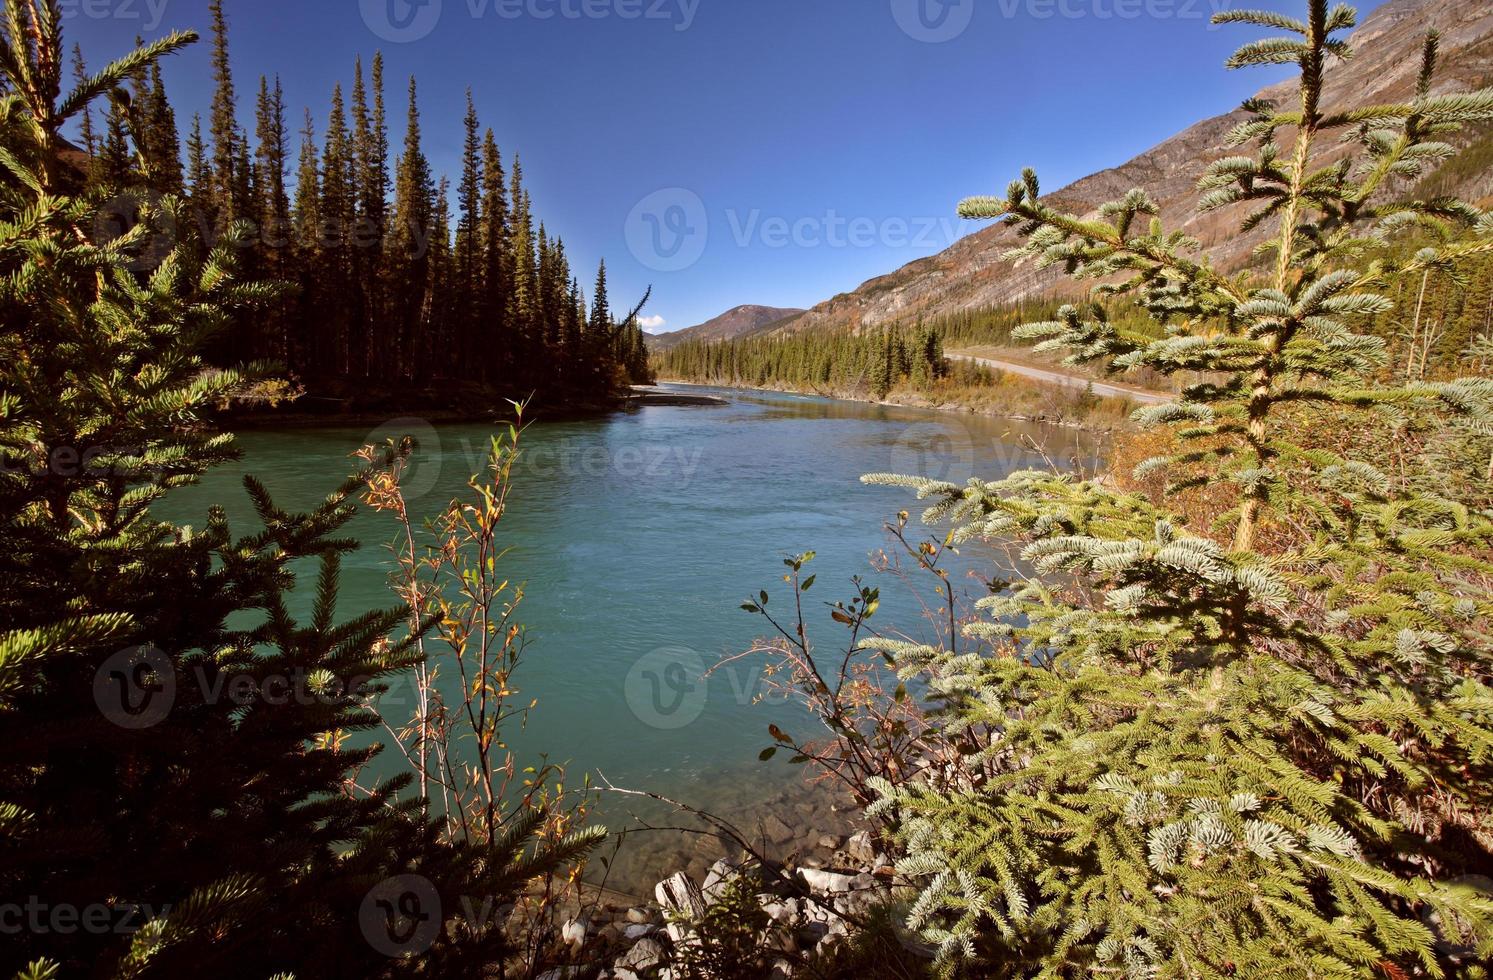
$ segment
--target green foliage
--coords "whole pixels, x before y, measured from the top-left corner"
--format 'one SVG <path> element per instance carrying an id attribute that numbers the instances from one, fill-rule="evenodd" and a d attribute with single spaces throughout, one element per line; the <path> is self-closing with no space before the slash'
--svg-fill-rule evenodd
<path id="1" fill-rule="evenodd" d="M 1303 79 L 1298 107 L 1253 102 L 1233 141 L 1260 144 L 1256 154 L 1217 161 L 1203 178 L 1204 210 L 1246 203 L 1243 226 L 1275 225 L 1262 271 L 1225 277 L 1187 236 L 1166 231 L 1139 189 L 1087 219 L 1051 208 L 1030 171 L 1001 198 L 974 198 L 960 208 L 967 217 L 1001 217 L 1026 239 L 1016 254 L 1131 298 L 1155 321 L 1149 331 L 1113 320 L 1103 305 L 1069 306 L 1016 334 L 1114 371 L 1144 368 L 1194 379 L 1177 402 L 1136 413 L 1142 424 L 1174 427 L 1183 450 L 1141 465 L 1169 475 L 1173 492 L 1205 484 L 1234 503 L 1214 527 L 1191 528 L 1185 515 L 1105 484 L 1034 472 L 962 487 L 888 475 L 866 480 L 909 487 L 931 503 L 926 520 L 954 522 L 953 540 L 1000 539 L 1018 543 L 1025 571 L 996 583 L 966 635 L 984 646 L 963 654 L 883 640 L 867 642 L 927 686 L 946 731 L 969 761 L 959 778 L 881 784 L 871 815 L 893 821 L 906 853 L 897 868 L 923 885 L 909 920 L 940 948 L 943 968 L 990 976 L 1254 977 L 1481 976 L 1493 946 L 1493 896 L 1483 875 L 1493 861 L 1493 690 L 1489 686 L 1493 516 L 1455 497 L 1457 486 L 1393 478 L 1371 443 L 1345 455 L 1322 450 L 1286 422 L 1294 405 L 1411 426 L 1436 415 L 1484 433 L 1493 413 L 1493 380 L 1394 378 L 1385 341 L 1352 326 L 1391 311 L 1385 292 L 1435 266 L 1475 260 L 1493 251 L 1488 218 L 1460 201 L 1401 199 L 1393 192 L 1450 155 L 1442 140 L 1464 123 L 1493 119 L 1493 92 L 1431 95 L 1436 43 L 1428 38 L 1418 95 L 1405 104 L 1325 112 L 1318 103 L 1327 64 L 1351 52 L 1333 33 L 1353 25 L 1352 10 L 1310 0 L 1307 21 L 1236 11 L 1218 19 L 1284 29 L 1290 36 L 1246 44 L 1230 65 L 1298 63 Z M 1318 167 L 1314 146 L 1335 132 L 1357 153 Z M 1439 244 L 1402 258 L 1396 244 L 1408 234 L 1434 235 Z"/>
<path id="2" fill-rule="evenodd" d="M 415 82 L 410 80 L 406 136 L 398 156 L 391 158 L 382 56 L 375 57 L 369 77 L 357 61 L 349 86 L 334 85 L 320 138 L 308 110 L 297 167 L 292 159 L 280 81 L 260 77 L 252 137 L 237 123 L 238 99 L 223 3 L 212 3 L 214 93 L 205 129 L 199 118 L 188 131 L 184 169 L 176 116 L 158 70 L 132 71 L 133 99 L 112 103 L 97 134 L 91 113 L 79 118 L 85 142 L 98 145 L 89 181 L 132 217 L 129 198 L 189 193 L 191 207 L 160 237 L 207 253 L 231 242 L 243 270 L 292 282 L 296 295 L 236 316 L 205 352 L 210 364 L 273 361 L 317 393 L 341 398 L 450 401 L 462 396 L 491 407 L 538 392 L 540 402 L 605 401 L 621 384 L 649 380 L 639 325 L 591 316 L 561 240 L 544 234 L 513 160 L 511 194 L 496 139 L 480 128 L 476 107 L 468 105 L 454 220 L 424 147 Z"/>
<path id="3" fill-rule="evenodd" d="M 783 336 L 767 336 L 713 343 L 690 340 L 653 358 L 653 370 L 663 376 L 727 385 L 767 386 L 782 385 L 813 390 L 860 392 L 883 398 L 897 385 L 919 380 L 921 389 L 948 375 L 951 369 L 939 333 L 921 328 L 914 330 L 894 330 L 847 333 L 802 332 Z"/>
<path id="4" fill-rule="evenodd" d="M 354 794 L 352 778 L 379 750 L 347 743 L 380 723 L 369 701 L 418 659 L 402 607 L 338 617 L 339 562 L 355 545 L 337 536 L 350 518 L 360 474 L 304 514 L 283 510 L 252 477 L 245 481 L 262 529 L 237 538 L 218 507 L 199 529 L 162 523 L 150 506 L 235 455 L 232 437 L 212 430 L 210 412 L 263 373 L 261 367 L 215 371 L 203 361 L 202 348 L 239 311 L 277 298 L 279 288 L 242 280 L 236 268 L 244 227 L 228 226 L 216 248 L 158 247 L 165 229 L 188 222 L 188 206 L 171 196 L 144 198 L 124 234 L 100 235 L 102 198 L 59 153 L 59 128 L 105 94 L 122 103 L 122 87 L 193 38 L 180 34 L 135 51 L 61 95 L 61 10 L 58 1 L 6 0 L 0 64 L 0 540 L 0 904 L 43 911 L 149 909 L 126 929 L 24 929 L 0 945 L 0 973 L 28 976 L 296 976 L 469 975 L 506 955 L 509 939 L 487 923 L 463 921 L 463 902 L 513 902 L 533 877 L 578 858 L 596 842 L 592 832 L 537 846 L 539 811 L 488 837 L 450 842 L 402 777 Z M 427 951 L 418 959 L 392 959 L 372 945 L 365 905 L 375 886 L 401 875 L 419 876 L 440 901 Z M 286 597 L 308 566 L 317 570 L 317 602 L 308 622 L 290 616 Z M 142 158 L 139 128 L 131 128 L 129 157 Z"/>
<path id="5" fill-rule="evenodd" d="M 902 942 L 903 929 L 893 905 L 877 905 L 868 912 L 864 921 L 847 940 L 816 953 L 803 968 L 802 975 L 817 980 L 862 980 L 869 977 L 878 980 L 921 980 L 932 976 L 929 960 L 916 954 Z"/>
<path id="6" fill-rule="evenodd" d="M 772 923 L 757 897 L 761 884 L 759 875 L 747 873 L 735 877 L 711 903 L 698 921 L 681 921 L 675 924 L 691 932 L 685 941 L 677 945 L 674 956 L 675 975 L 690 980 L 755 980 L 770 974 L 773 954 L 763 938 Z"/>

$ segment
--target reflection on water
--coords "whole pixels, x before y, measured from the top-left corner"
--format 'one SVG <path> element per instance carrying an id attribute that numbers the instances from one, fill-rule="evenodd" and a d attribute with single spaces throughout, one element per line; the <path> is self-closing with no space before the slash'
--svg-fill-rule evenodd
<path id="1" fill-rule="evenodd" d="M 1028 440 L 1064 460 L 1074 451 L 1073 432 L 961 415 L 759 392 L 720 391 L 731 403 L 718 407 L 647 407 L 633 414 L 535 425 L 526 434 L 515 499 L 504 529 L 508 577 L 528 584 L 522 614 L 533 643 L 517 684 L 540 704 L 524 731 L 504 732 L 523 764 L 546 759 L 570 766 L 572 786 L 583 772 L 602 772 L 615 783 L 749 815 L 751 803 L 808 808 L 799 821 L 821 832 L 834 832 L 824 793 L 797 791 L 798 770 L 757 761 L 769 722 L 789 727 L 804 720 L 792 705 L 760 701 L 761 676 L 745 662 L 703 677 L 722 656 L 748 648 L 763 623 L 738 608 L 760 589 L 783 594 L 781 556 L 816 550 L 816 600 L 849 599 L 852 575 L 872 577 L 871 556 L 887 545 L 882 523 L 917 503 L 896 489 L 862 487 L 858 477 L 871 472 L 917 473 L 956 482 L 1048 465 Z M 421 440 L 421 456 L 408 481 L 417 513 L 434 515 L 482 464 L 492 433 L 488 427 L 402 420 L 377 428 L 310 428 L 245 434 L 243 471 L 256 473 L 285 506 L 310 507 L 352 469 L 349 454 L 366 442 L 409 432 Z M 342 614 L 394 604 L 385 586 L 394 527 L 382 516 L 362 512 L 348 529 L 366 545 L 343 562 Z M 237 473 L 223 470 L 168 500 L 167 518 L 200 526 L 209 503 L 224 503 L 242 533 L 253 516 Z M 931 639 L 917 600 L 894 582 L 882 582 L 883 603 L 874 624 Z M 395 718 L 407 716 L 411 692 L 397 685 L 384 706 Z M 821 643 L 839 640 L 826 614 L 811 613 L 823 626 Z M 961 572 L 976 572 L 985 556 L 967 552 Z M 605 809 L 615 824 L 628 809 L 614 802 Z M 689 845 L 665 838 L 660 850 L 678 851 Z M 309 609 L 311 587 L 306 583 L 299 613 Z"/>

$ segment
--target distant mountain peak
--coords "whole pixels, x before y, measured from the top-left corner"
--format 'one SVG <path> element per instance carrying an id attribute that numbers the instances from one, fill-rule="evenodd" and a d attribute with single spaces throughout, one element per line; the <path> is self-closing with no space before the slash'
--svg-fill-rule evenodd
<path id="1" fill-rule="evenodd" d="M 763 332 L 783 322 L 803 315 L 806 311 L 795 308 L 780 308 L 744 303 L 704 323 L 688 328 L 647 338 L 649 345 L 653 350 L 667 350 L 689 340 L 716 342 L 744 337 Z"/>

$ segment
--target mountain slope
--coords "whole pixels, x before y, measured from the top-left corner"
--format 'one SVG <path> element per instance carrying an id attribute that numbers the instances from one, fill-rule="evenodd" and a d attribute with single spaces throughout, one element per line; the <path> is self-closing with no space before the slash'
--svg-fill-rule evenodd
<path id="1" fill-rule="evenodd" d="M 743 304 L 707 322 L 674 332 L 648 337 L 649 348 L 657 351 L 668 350 L 688 340 L 696 340 L 712 342 L 734 339 L 759 332 L 781 321 L 799 316 L 807 311 L 794 308 L 777 308 Z"/>
<path id="2" fill-rule="evenodd" d="M 1004 304 L 1032 296 L 1077 292 L 1087 288 L 1063 279 L 1059 270 L 1036 271 L 1029 265 L 1017 267 L 1001 256 L 1017 242 L 1010 230 L 996 224 L 966 238 L 940 254 L 919 260 L 823 303 L 785 327 L 792 330 L 819 328 L 859 328 Z M 1443 32 L 1437 91 L 1463 91 L 1493 83 L 1493 4 L 1485 0 L 1391 0 L 1366 18 L 1351 40 L 1356 56 L 1333 65 L 1325 91 L 1325 105 L 1402 100 L 1412 96 L 1425 31 L 1434 26 Z M 1239 152 L 1223 145 L 1223 138 L 1246 114 L 1237 110 L 1199 123 L 1124 164 L 1092 175 L 1047 196 L 1050 201 L 1082 215 L 1138 186 L 1147 190 L 1161 207 L 1164 226 L 1196 236 L 1218 264 L 1231 269 L 1246 263 L 1265 230 L 1242 236 L 1233 234 L 1238 216 L 1225 211 L 1203 216 L 1196 215 L 1196 180 L 1211 161 Z M 1482 168 L 1466 168 L 1445 190 L 1477 201 L 1493 195 L 1493 174 Z M 1277 100 L 1297 99 L 1298 85 L 1292 80 L 1263 90 L 1260 96 Z M 1005 194 L 1004 187 L 970 188 L 970 193 Z M 1331 148 L 1320 159 L 1333 160 Z"/>

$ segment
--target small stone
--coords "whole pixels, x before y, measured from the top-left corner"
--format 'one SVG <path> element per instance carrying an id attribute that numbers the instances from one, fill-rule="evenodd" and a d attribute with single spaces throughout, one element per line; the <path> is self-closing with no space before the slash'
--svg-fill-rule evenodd
<path id="1" fill-rule="evenodd" d="M 638 924 L 648 924 L 655 923 L 657 919 L 656 915 L 652 910 L 639 907 L 636 907 L 627 909 L 626 918 L 629 923 Z"/>
<path id="2" fill-rule="evenodd" d="M 649 923 L 647 924 L 637 924 L 626 926 L 623 931 L 624 938 L 629 941 L 635 941 L 653 934 L 657 932 L 659 927 L 654 924 Z"/>
<path id="3" fill-rule="evenodd" d="M 802 868 L 799 873 L 808 887 L 816 893 L 825 894 L 843 893 L 852 890 L 855 881 L 854 877 L 839 873 L 808 868 Z"/>
<path id="4" fill-rule="evenodd" d="M 583 916 L 565 921 L 561 930 L 561 939 L 567 944 L 577 949 L 585 944 L 590 924 L 588 917 Z"/>
<path id="5" fill-rule="evenodd" d="M 787 960 L 779 959 L 772 964 L 772 971 L 769 976 L 769 980 L 790 980 L 794 974 L 793 964 Z"/>
<path id="6" fill-rule="evenodd" d="M 791 841 L 795 836 L 794 830 L 778 817 L 770 814 L 762 823 L 763 832 L 772 843 L 782 845 Z"/>
<path id="7" fill-rule="evenodd" d="M 659 966 L 665 961 L 666 952 L 662 944 L 652 938 L 645 937 L 637 942 L 630 951 L 614 964 L 615 968 L 643 972 Z"/>
<path id="8" fill-rule="evenodd" d="M 703 897 L 708 904 L 715 904 L 721 897 L 731 882 L 739 874 L 739 870 L 724 859 L 715 863 L 705 877 L 704 884 L 701 890 Z"/>
<path id="9" fill-rule="evenodd" d="M 841 838 L 835 835 L 826 834 L 819 837 L 817 842 L 817 846 L 822 849 L 830 851 L 835 851 L 841 846 L 842 842 Z"/>
<path id="10" fill-rule="evenodd" d="M 871 835 L 868 831 L 863 830 L 850 837 L 845 846 L 846 853 L 855 861 L 861 864 L 870 865 L 875 861 L 876 851 Z"/>

